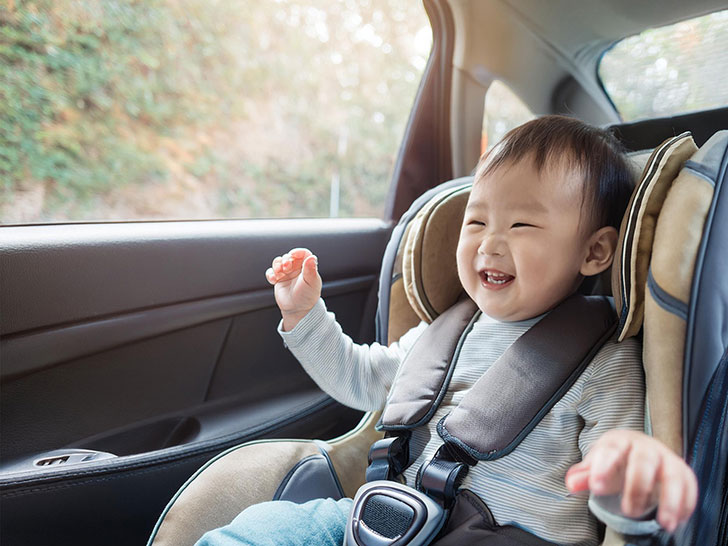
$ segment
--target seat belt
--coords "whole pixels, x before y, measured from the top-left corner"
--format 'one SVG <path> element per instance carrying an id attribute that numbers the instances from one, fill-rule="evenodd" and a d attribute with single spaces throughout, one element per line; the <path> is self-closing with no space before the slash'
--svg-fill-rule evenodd
<path id="1" fill-rule="evenodd" d="M 460 486 L 470 467 L 479 461 L 496 459 L 508 454 L 519 444 L 572 386 L 606 340 L 615 332 L 616 316 L 611 302 L 607 297 L 572 295 L 549 313 L 514 342 L 464 396 L 459 405 L 438 423 L 437 430 L 444 443 L 433 458 L 420 468 L 415 488 L 391 481 L 407 467 L 409 455 L 406 447 L 412 429 L 425 424 L 431 419 L 446 393 L 463 343 L 481 313 L 470 299 L 463 300 L 438 317 L 423 333 L 405 358 L 377 427 L 389 436 L 375 443 L 369 452 L 368 482 L 357 493 L 347 531 L 347 543 L 362 546 L 410 545 L 429 544 L 445 523 Z"/>
<path id="2" fill-rule="evenodd" d="M 464 396 L 458 406 L 438 423 L 438 432 L 451 449 L 459 449 L 478 461 L 497 459 L 511 452 L 573 385 L 602 346 L 614 333 L 616 326 L 616 314 L 608 297 L 573 295 L 554 309 L 513 343 Z"/>

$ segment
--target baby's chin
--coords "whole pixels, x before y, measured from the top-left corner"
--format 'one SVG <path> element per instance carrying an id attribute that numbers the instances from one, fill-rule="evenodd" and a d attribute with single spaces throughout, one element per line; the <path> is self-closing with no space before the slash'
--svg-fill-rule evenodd
<path id="1" fill-rule="evenodd" d="M 553 307 L 553 305 L 529 306 L 503 306 L 476 300 L 476 304 L 483 313 L 493 319 L 502 322 L 517 322 L 527 320 L 541 316 Z"/>
<path id="2" fill-rule="evenodd" d="M 546 312 L 546 310 L 540 312 L 536 311 L 524 311 L 520 312 L 516 311 L 510 313 L 508 312 L 501 312 L 489 313 L 484 309 L 480 309 L 484 314 L 493 319 L 502 322 L 518 322 L 528 320 L 539 316 Z"/>

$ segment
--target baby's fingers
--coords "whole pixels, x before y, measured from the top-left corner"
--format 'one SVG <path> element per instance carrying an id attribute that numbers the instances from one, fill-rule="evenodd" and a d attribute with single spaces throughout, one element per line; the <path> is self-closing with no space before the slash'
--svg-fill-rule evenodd
<path id="1" fill-rule="evenodd" d="M 572 466 L 567 472 L 565 478 L 566 486 L 570 493 L 579 493 L 577 492 L 588 490 L 588 486 L 590 471 L 589 465 L 584 460 L 582 462 Z"/>
<path id="2" fill-rule="evenodd" d="M 288 254 L 295 259 L 305 260 L 305 259 L 313 254 L 309 249 L 305 248 L 294 248 L 289 251 Z"/>
<path id="3" fill-rule="evenodd" d="M 274 285 L 280 282 L 293 280 L 300 275 L 305 263 L 309 258 L 313 257 L 315 264 L 316 258 L 311 251 L 305 248 L 295 248 L 284 254 L 273 259 L 271 267 L 266 270 L 265 275 L 269 283 Z M 305 280 L 311 285 L 317 275 L 315 265 L 306 272 L 305 271 L 304 278 L 309 277 Z"/>
<path id="4" fill-rule="evenodd" d="M 685 485 L 682 481 L 673 479 L 662 483 L 657 519 L 660 524 L 669 532 L 674 531 L 679 522 L 679 514 L 683 512 L 682 507 L 682 501 L 685 495 Z"/>
<path id="5" fill-rule="evenodd" d="M 678 514 L 678 520 L 681 522 L 685 521 L 691 516 L 695 509 L 697 504 L 699 489 L 697 479 L 694 473 L 685 465 L 687 474 L 685 478 L 685 486 L 684 495 L 682 499 L 681 508 Z"/>
<path id="6" fill-rule="evenodd" d="M 284 275 L 288 273 L 294 269 L 295 262 L 288 252 L 282 256 L 278 256 L 273 260 L 272 265 L 272 269 L 277 276 Z"/>
<path id="7" fill-rule="evenodd" d="M 272 261 L 272 265 L 271 267 L 273 271 L 276 275 L 280 274 L 282 271 L 283 256 L 278 256 Z"/>
<path id="8" fill-rule="evenodd" d="M 266 270 L 265 275 L 267 280 L 272 284 L 293 279 L 297 277 L 300 274 L 303 261 L 299 260 L 295 260 L 288 254 L 284 254 L 283 256 L 279 256 L 274 259 L 271 267 Z"/>
<path id="9" fill-rule="evenodd" d="M 606 434 L 589 454 L 591 469 L 589 480 L 589 490 L 598 495 L 605 495 L 617 493 L 621 490 L 624 480 L 625 467 L 631 446 L 629 441 L 620 437 Z"/>
<path id="10" fill-rule="evenodd" d="M 661 487 L 657 519 L 662 526 L 670 532 L 674 531 L 678 524 L 687 519 L 692 513 L 696 505 L 698 490 L 696 478 L 692 472 L 683 461 L 676 458 L 664 462 L 660 475 Z"/>
<path id="11" fill-rule="evenodd" d="M 276 273 L 286 273 L 295 270 L 300 270 L 302 264 L 307 258 L 313 255 L 310 250 L 303 248 L 294 248 L 283 255 L 275 258 L 272 265 L 273 268 Z"/>
<path id="12" fill-rule="evenodd" d="M 634 444 L 628 458 L 621 508 L 626 515 L 633 517 L 638 517 L 654 504 L 656 497 L 655 493 L 657 485 L 658 474 L 661 464 L 660 454 L 654 450 L 648 449 L 641 449 Z"/>

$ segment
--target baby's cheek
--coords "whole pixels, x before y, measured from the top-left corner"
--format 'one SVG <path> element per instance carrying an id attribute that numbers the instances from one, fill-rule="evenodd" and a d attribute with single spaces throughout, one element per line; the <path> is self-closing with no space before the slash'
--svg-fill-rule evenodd
<path id="1" fill-rule="evenodd" d="M 463 250 L 459 245 L 456 256 L 456 265 L 457 269 L 458 277 L 463 287 L 467 287 L 468 279 L 468 272 L 467 261 L 464 254 Z"/>

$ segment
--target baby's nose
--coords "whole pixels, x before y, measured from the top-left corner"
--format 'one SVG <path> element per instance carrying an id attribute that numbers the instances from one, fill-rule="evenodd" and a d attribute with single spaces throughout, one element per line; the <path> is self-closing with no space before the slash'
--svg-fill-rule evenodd
<path id="1" fill-rule="evenodd" d="M 483 255 L 492 256 L 502 256 L 504 253 L 504 243 L 502 237 L 495 233 L 491 233 L 484 237 L 478 249 L 478 252 Z"/>

